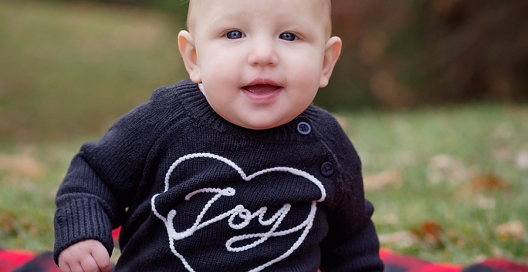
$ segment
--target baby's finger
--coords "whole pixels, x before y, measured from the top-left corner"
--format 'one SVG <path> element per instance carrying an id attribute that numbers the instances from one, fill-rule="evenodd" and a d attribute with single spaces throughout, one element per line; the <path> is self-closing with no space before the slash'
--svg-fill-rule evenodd
<path id="1" fill-rule="evenodd" d="M 80 263 L 73 263 L 69 265 L 70 271 L 73 272 L 83 272 L 83 269 Z"/>
<path id="2" fill-rule="evenodd" d="M 99 272 L 100 270 L 96 262 L 92 257 L 90 254 L 89 256 L 85 258 L 81 261 L 82 271 L 87 272 Z"/>
<path id="3" fill-rule="evenodd" d="M 59 267 L 61 271 L 62 272 L 72 272 L 71 268 L 70 267 L 67 263 L 61 262 L 59 260 Z"/>
<path id="4" fill-rule="evenodd" d="M 96 250 L 92 251 L 92 255 L 99 268 L 102 272 L 108 272 L 111 270 L 112 266 L 111 267 L 110 257 L 106 249 L 102 250 Z"/>

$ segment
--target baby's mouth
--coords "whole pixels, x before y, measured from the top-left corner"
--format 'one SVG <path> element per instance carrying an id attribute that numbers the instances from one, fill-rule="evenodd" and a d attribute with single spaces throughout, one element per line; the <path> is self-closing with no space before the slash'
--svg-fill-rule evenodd
<path id="1" fill-rule="evenodd" d="M 277 90 L 281 89 L 281 87 L 268 84 L 255 84 L 257 85 L 244 86 L 243 89 L 251 93 L 258 95 L 263 95 L 271 93 Z"/>

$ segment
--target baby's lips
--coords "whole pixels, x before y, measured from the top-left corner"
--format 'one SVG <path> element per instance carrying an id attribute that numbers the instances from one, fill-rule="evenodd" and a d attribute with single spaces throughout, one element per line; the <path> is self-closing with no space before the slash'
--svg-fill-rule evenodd
<path id="1" fill-rule="evenodd" d="M 275 91 L 281 88 L 280 86 L 276 86 L 268 84 L 255 84 L 257 85 L 245 86 L 244 89 L 252 93 L 257 94 L 267 94 Z"/>

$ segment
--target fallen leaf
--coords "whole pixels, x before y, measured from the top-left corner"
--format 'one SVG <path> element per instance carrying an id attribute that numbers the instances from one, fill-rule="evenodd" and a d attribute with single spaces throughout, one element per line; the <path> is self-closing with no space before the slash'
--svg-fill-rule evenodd
<path id="1" fill-rule="evenodd" d="M 428 165 L 428 180 L 433 184 L 439 184 L 444 182 L 448 182 L 450 184 L 458 184 L 469 180 L 470 178 L 471 170 L 467 167 L 458 159 L 454 157 L 444 154 L 440 154 L 431 158 Z"/>
<path id="2" fill-rule="evenodd" d="M 500 190 L 508 190 L 509 188 L 509 184 L 504 180 L 494 174 L 489 174 L 483 175 L 479 174 L 474 176 L 471 183 L 472 189 L 479 191 Z"/>
<path id="3" fill-rule="evenodd" d="M 404 247 L 402 248 L 409 247 L 415 245 L 419 242 L 418 238 L 411 232 L 405 231 L 399 231 L 401 232 L 397 232 L 386 234 L 380 234 L 379 233 L 378 238 L 381 244 L 388 247 L 395 247 L 393 248 L 400 247 Z"/>
<path id="4" fill-rule="evenodd" d="M 388 225 L 396 225 L 400 223 L 400 220 L 397 214 L 393 213 L 389 213 L 391 214 L 387 214 L 380 216 L 378 215 L 377 219 L 375 220 L 379 223 L 377 224 Z"/>
<path id="5" fill-rule="evenodd" d="M 368 191 L 369 190 L 379 190 L 389 186 L 397 187 L 401 186 L 402 182 L 402 175 L 401 171 L 397 170 L 388 170 L 383 172 L 375 174 L 370 174 L 364 175 L 364 189 Z"/>
<path id="6" fill-rule="evenodd" d="M 526 235 L 522 222 L 518 221 L 509 221 L 511 222 L 507 222 L 500 225 L 495 228 L 495 232 L 499 237 L 502 241 L 520 241 L 524 239 Z"/>
<path id="7" fill-rule="evenodd" d="M 471 199 L 473 204 L 482 209 L 490 210 L 495 208 L 496 206 L 496 200 L 492 197 L 487 197 L 483 195 L 480 193 L 476 194 L 474 194 L 474 195 Z"/>
<path id="8" fill-rule="evenodd" d="M 528 170 L 528 150 L 524 150 L 520 152 L 519 152 L 517 156 L 516 157 L 516 163 L 517 167 L 521 170 Z"/>
<path id="9" fill-rule="evenodd" d="M 18 176 L 32 178 L 38 178 L 42 176 L 44 172 L 44 167 L 36 161 L 33 157 L 28 154 L 20 153 L 12 156 L 8 155 L 0 155 L 0 170 L 6 171 L 11 174 Z"/>
<path id="10" fill-rule="evenodd" d="M 425 221 L 418 227 L 412 228 L 411 231 L 421 241 L 428 245 L 433 246 L 439 246 L 443 245 L 442 238 L 444 233 L 442 227 L 437 222 L 431 221 Z"/>
<path id="11" fill-rule="evenodd" d="M 512 148 L 507 146 L 499 146 L 501 147 L 497 147 L 492 150 L 492 157 L 497 161 L 502 162 L 511 161 L 514 156 Z"/>
<path id="12" fill-rule="evenodd" d="M 9 234 L 15 233 L 15 228 L 16 220 L 15 216 L 11 213 L 2 211 L 1 213 L 0 211 L 0 232 L 3 232 Z"/>
<path id="13" fill-rule="evenodd" d="M 504 257 L 504 253 L 503 252 L 499 247 L 495 246 L 493 246 L 492 251 L 492 255 L 497 258 L 502 258 Z"/>

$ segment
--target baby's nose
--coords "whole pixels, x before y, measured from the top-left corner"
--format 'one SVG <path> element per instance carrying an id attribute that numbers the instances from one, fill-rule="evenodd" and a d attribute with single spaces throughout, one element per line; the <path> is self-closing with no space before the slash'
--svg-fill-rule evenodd
<path id="1" fill-rule="evenodd" d="M 248 61 L 250 65 L 263 66 L 275 66 L 278 62 L 279 58 L 274 44 L 270 41 L 257 40 L 253 44 L 251 51 L 248 57 Z"/>

